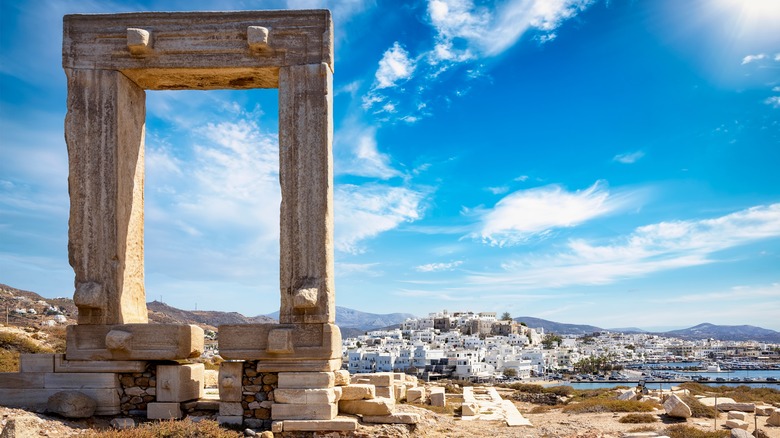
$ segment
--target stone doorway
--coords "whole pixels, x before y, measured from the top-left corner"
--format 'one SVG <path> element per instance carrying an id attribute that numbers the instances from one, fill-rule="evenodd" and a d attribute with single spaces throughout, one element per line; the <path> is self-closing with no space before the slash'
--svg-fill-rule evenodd
<path id="1" fill-rule="evenodd" d="M 333 243 L 332 98 L 333 49 L 331 20 L 329 11 L 265 11 L 217 13 L 152 13 L 66 16 L 64 20 L 63 65 L 68 76 L 68 110 L 66 130 L 70 167 L 69 187 L 71 198 L 69 256 L 76 275 L 74 300 L 79 308 L 79 324 L 69 329 L 68 355 L 81 358 L 146 359 L 145 349 L 160 352 L 161 345 L 144 347 L 132 332 L 149 328 L 136 326 L 146 323 L 143 247 L 143 218 L 145 90 L 279 88 L 280 185 L 282 190 L 280 248 L 280 323 L 294 326 L 256 327 L 257 332 L 236 334 L 237 346 L 224 341 L 221 351 L 241 351 L 236 359 L 285 359 L 286 367 L 301 368 L 301 351 L 307 360 L 325 361 L 318 370 L 332 370 L 340 353 L 340 336 L 334 322 Z M 228 326 L 222 340 L 233 339 Z"/>

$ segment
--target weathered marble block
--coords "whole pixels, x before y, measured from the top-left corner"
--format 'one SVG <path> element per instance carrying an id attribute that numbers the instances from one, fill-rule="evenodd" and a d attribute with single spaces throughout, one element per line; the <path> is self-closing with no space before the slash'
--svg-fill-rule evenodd
<path id="1" fill-rule="evenodd" d="M 258 372 L 273 371 L 337 371 L 341 365 L 341 336 L 339 328 L 334 324 L 241 324 L 239 325 L 223 325 L 219 327 L 221 356 L 227 359 L 252 360 L 259 360 Z"/>
<path id="2" fill-rule="evenodd" d="M 161 402 L 181 402 L 196 399 L 203 397 L 205 391 L 204 380 L 204 366 L 201 362 L 197 364 L 167 365 L 158 365 L 156 373 L 157 384 L 156 401 Z"/>
<path id="3" fill-rule="evenodd" d="M 194 325 L 156 324 L 123 324 L 121 325 L 73 325 L 67 327 L 66 344 L 66 359 L 71 360 L 178 360 L 199 357 L 204 348 L 204 330 Z"/>
<path id="4" fill-rule="evenodd" d="M 271 418 L 274 420 L 330 420 L 335 418 L 338 413 L 338 404 L 334 403 L 314 404 L 288 404 L 274 403 L 271 408 Z"/>

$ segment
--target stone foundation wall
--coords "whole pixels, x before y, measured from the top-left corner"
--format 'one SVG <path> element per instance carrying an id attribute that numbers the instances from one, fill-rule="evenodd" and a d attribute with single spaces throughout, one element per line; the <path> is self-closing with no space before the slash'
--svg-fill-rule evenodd
<path id="1" fill-rule="evenodd" d="M 274 391 L 277 387 L 278 373 L 262 373 L 257 371 L 257 367 L 258 361 L 245 361 L 243 365 L 242 388 L 242 399 L 241 404 L 243 408 L 243 415 L 245 419 L 245 424 L 253 423 L 265 429 L 270 429 L 271 425 L 271 406 L 274 400 Z M 256 421 L 246 421 L 253 418 Z M 262 426 L 258 425 L 262 420 Z"/>
<path id="2" fill-rule="evenodd" d="M 156 400 L 156 369 L 157 363 L 149 361 L 144 372 L 124 373 L 118 373 L 121 388 L 120 393 L 120 408 L 123 415 L 144 415 L 147 408 L 147 404 Z"/>

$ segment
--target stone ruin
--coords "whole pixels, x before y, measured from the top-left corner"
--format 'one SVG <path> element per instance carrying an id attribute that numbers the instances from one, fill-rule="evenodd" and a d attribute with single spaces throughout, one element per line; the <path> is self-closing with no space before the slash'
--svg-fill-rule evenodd
<path id="1" fill-rule="evenodd" d="M 21 355 L 21 373 L 0 373 L 0 400 L 6 405 L 58 411 L 50 405 L 65 392 L 77 391 L 96 402 L 96 415 L 144 414 L 151 419 L 178 418 L 203 402 L 204 365 L 187 362 L 204 352 L 204 332 L 196 325 L 148 324 L 144 280 L 144 166 L 145 90 L 279 88 L 279 174 L 282 196 L 280 211 L 280 324 L 222 325 L 219 329 L 220 355 L 226 359 L 219 372 L 219 422 L 281 431 L 356 430 L 356 417 L 338 416 L 339 412 L 363 416 L 363 421 L 381 423 L 416 423 L 416 414 L 392 414 L 394 400 L 416 385 L 416 379 L 390 373 L 365 376 L 351 385 L 349 373 L 341 369 L 341 334 L 335 323 L 334 257 L 333 252 L 332 78 L 334 61 L 332 19 L 328 10 L 287 11 L 139 13 L 100 15 L 66 15 L 63 24 L 63 65 L 68 81 L 65 135 L 68 150 L 70 209 L 68 245 L 69 261 L 75 272 L 74 301 L 78 308 L 78 324 L 67 327 L 66 354 Z"/>

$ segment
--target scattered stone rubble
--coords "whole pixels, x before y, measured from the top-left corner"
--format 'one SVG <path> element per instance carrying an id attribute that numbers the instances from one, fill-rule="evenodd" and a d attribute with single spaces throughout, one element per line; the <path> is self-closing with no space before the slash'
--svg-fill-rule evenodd
<path id="1" fill-rule="evenodd" d="M 692 414 L 690 407 L 681 399 L 675 394 L 671 394 L 666 400 L 663 404 L 663 406 L 667 414 L 671 417 L 686 418 L 690 418 Z"/>

